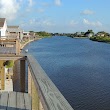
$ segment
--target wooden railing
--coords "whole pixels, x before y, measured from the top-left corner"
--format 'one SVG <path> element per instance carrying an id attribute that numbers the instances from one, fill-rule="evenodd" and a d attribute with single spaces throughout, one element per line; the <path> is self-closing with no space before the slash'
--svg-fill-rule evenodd
<path id="1" fill-rule="evenodd" d="M 64 97 L 57 88 L 54 84 L 46 74 L 39 64 L 38 63 L 35 58 L 34 58 L 30 55 L 27 56 L 28 72 L 28 92 L 32 97 L 32 110 L 73 110 L 73 109 Z"/>
<path id="2" fill-rule="evenodd" d="M 17 39 L 12 39 L 8 38 L 4 39 L 0 38 L 0 54 L 12 54 L 19 55 L 20 53 L 20 41 Z"/>
<path id="3" fill-rule="evenodd" d="M 4 61 L 9 60 L 14 60 L 15 63 L 13 68 L 14 76 L 15 79 L 20 75 L 19 78 L 18 77 L 20 83 L 19 86 L 17 85 L 19 89 L 18 92 L 25 92 L 25 91 L 27 88 L 27 83 L 28 81 L 28 92 L 32 98 L 32 110 L 73 110 L 73 109 L 67 101 L 54 84 L 46 74 L 34 57 L 33 57 L 30 55 L 11 55 L 10 56 L 6 55 L 0 55 L 0 68 L 2 67 L 1 73 L 4 73 L 4 70 L 3 65 Z M 5 81 L 2 77 L 2 82 L 3 90 L 5 86 Z M 27 71 L 28 73 L 28 80 L 27 80 L 26 73 Z M 17 80 L 13 80 L 13 83 L 16 83 L 16 81 Z M 6 77 L 2 76 L 3 77 L 5 78 Z M 25 70 L 27 69 L 28 71 Z M 6 74 L 1 74 L 4 75 Z M 15 91 L 17 91 L 16 89 Z"/>

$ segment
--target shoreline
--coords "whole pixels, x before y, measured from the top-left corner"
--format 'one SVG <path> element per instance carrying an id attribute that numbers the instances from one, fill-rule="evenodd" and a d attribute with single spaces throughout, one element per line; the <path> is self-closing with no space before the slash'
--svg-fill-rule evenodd
<path id="1" fill-rule="evenodd" d="M 33 39 L 28 41 L 23 44 L 21 44 L 20 49 L 21 50 L 28 44 L 34 41 L 42 39 L 43 38 L 36 38 L 38 39 Z"/>

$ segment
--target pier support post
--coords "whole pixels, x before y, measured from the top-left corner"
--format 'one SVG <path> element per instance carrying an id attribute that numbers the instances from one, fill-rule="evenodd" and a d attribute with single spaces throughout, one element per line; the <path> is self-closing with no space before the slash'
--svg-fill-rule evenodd
<path id="1" fill-rule="evenodd" d="M 21 92 L 25 92 L 25 60 L 20 60 L 20 82 Z"/>
<path id="2" fill-rule="evenodd" d="M 4 90 L 5 88 L 5 73 L 4 66 L 3 65 L 4 61 L 0 61 L 0 73 L 1 85 L 1 90 Z"/>
<path id="3" fill-rule="evenodd" d="M 13 90 L 17 92 L 20 92 L 20 60 L 16 60 L 14 63 L 13 72 L 14 72 L 13 77 Z"/>

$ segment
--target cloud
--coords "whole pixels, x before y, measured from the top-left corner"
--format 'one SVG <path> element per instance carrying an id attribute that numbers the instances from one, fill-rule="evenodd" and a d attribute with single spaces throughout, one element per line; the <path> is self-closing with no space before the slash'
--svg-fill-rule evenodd
<path id="1" fill-rule="evenodd" d="M 18 2 L 15 0 L 0 0 L 0 17 L 8 18 L 6 19 L 8 20 L 12 20 L 16 18 L 17 11 L 19 10 L 19 2 Z"/>
<path id="2" fill-rule="evenodd" d="M 95 13 L 91 10 L 83 10 L 85 11 L 81 12 L 81 14 L 86 15 L 91 15 Z"/>
<path id="3" fill-rule="evenodd" d="M 51 4 L 47 2 L 43 2 L 40 4 L 44 7 L 50 7 L 51 5 Z"/>
<path id="4" fill-rule="evenodd" d="M 37 11 L 38 13 L 42 13 L 46 11 L 42 8 L 38 8 Z"/>
<path id="5" fill-rule="evenodd" d="M 32 25 L 41 26 L 42 27 L 49 26 L 53 26 L 55 24 L 51 22 L 51 20 L 44 18 L 45 19 L 41 18 L 35 18 L 37 19 L 32 19 L 28 22 Z"/>
<path id="6" fill-rule="evenodd" d="M 55 4 L 56 6 L 60 6 L 61 4 L 61 0 L 55 0 Z"/>
<path id="7" fill-rule="evenodd" d="M 29 6 L 32 6 L 33 4 L 33 0 L 28 0 L 29 4 Z"/>
<path id="8" fill-rule="evenodd" d="M 49 28 L 55 25 L 56 24 L 49 19 L 47 18 L 37 18 L 35 19 L 30 19 L 27 24 L 27 22 L 23 22 L 21 23 L 21 27 L 25 28 L 24 27 L 28 28 L 32 28 L 36 29 L 41 28 L 39 29 Z"/>
<path id="9" fill-rule="evenodd" d="M 78 24 L 78 22 L 73 20 L 70 21 L 70 26 L 74 26 Z"/>
<path id="10" fill-rule="evenodd" d="M 26 1 L 22 0 L 0 0 L 0 17 L 2 18 L 6 18 L 8 22 L 9 21 L 13 21 L 19 14 L 19 11 L 22 10 L 22 12 L 25 12 L 25 10 L 29 12 L 30 10 L 31 12 L 31 8 L 33 5 L 33 0 L 24 0 Z M 39 11 L 41 11 L 40 9 Z"/>
<path id="11" fill-rule="evenodd" d="M 100 21 L 92 22 L 86 19 L 83 19 L 83 23 L 87 25 L 99 27 L 103 26 L 102 25 L 102 23 Z"/>

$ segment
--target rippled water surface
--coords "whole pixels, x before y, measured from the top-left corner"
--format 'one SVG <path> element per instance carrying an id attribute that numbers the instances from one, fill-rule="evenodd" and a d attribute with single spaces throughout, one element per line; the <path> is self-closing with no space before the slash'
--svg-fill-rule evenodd
<path id="1" fill-rule="evenodd" d="M 110 110 L 110 44 L 95 42 L 91 41 L 88 39 L 75 39 L 67 37 L 54 37 L 50 38 L 45 38 L 41 40 L 33 42 L 24 47 L 29 49 L 29 53 L 33 54 L 47 74 L 59 89 L 72 106 L 75 110 Z"/>

